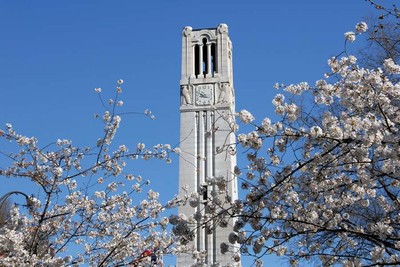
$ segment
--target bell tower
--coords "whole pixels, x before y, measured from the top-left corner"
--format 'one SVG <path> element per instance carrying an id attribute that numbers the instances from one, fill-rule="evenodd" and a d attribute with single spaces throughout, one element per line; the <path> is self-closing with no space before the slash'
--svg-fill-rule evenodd
<path id="1" fill-rule="evenodd" d="M 236 163 L 236 157 L 234 149 L 235 136 L 232 130 L 234 126 L 235 100 L 233 81 L 232 56 L 232 44 L 228 35 L 228 28 L 226 24 L 220 24 L 217 28 L 205 29 L 193 29 L 189 27 L 184 28 L 182 34 L 182 68 L 180 84 L 181 95 L 180 110 L 180 147 L 182 152 L 179 167 L 179 193 L 181 197 L 188 196 L 191 200 L 189 204 L 179 207 L 179 213 L 184 215 L 192 221 L 190 227 L 194 233 L 194 239 L 187 244 L 195 251 L 205 254 L 205 263 L 209 266 L 224 266 L 228 264 L 235 266 L 241 266 L 240 261 L 235 263 L 233 259 L 233 245 L 226 254 L 221 252 L 221 243 L 228 243 L 228 236 L 232 232 L 234 221 L 221 214 L 216 219 L 208 216 L 213 209 L 218 209 L 237 199 L 237 182 L 233 174 Z M 177 259 L 177 267 L 187 267 L 196 263 L 191 254 L 180 253 Z"/>

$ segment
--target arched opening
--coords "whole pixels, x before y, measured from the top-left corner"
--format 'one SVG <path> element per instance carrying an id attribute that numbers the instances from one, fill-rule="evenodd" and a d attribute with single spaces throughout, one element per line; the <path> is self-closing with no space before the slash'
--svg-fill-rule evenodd
<path id="1" fill-rule="evenodd" d="M 200 57 L 200 52 L 199 45 L 195 45 L 194 54 L 195 52 L 195 65 L 194 63 L 195 69 L 195 75 L 197 78 L 200 73 L 199 65 Z"/>
<path id="2" fill-rule="evenodd" d="M 200 42 L 194 45 L 194 74 L 196 78 L 200 78 L 213 77 L 217 70 L 217 47 L 216 43 L 210 42 L 207 37 L 203 37 Z"/>
<path id="3" fill-rule="evenodd" d="M 205 77 L 208 72 L 208 69 L 209 67 L 207 63 L 208 63 L 208 58 L 207 43 L 207 39 L 205 38 L 203 38 L 202 43 L 203 43 L 202 50 L 203 48 L 202 69 L 202 73 L 204 76 Z"/>
<path id="4" fill-rule="evenodd" d="M 217 70 L 217 66 L 216 62 L 217 64 L 216 55 L 216 47 L 215 43 L 212 43 L 211 46 L 211 72 L 214 77 L 214 73 L 218 72 Z"/>

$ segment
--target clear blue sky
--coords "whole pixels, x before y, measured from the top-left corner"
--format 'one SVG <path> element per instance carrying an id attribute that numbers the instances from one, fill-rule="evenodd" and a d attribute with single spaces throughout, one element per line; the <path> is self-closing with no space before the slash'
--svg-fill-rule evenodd
<path id="1" fill-rule="evenodd" d="M 344 42 L 343 33 L 354 29 L 355 24 L 372 12 L 372 8 L 363 0 L 260 0 L 250 1 L 226 0 L 222 1 L 210 0 L 163 0 L 130 1 L 126 0 L 107 1 L 103 0 L 39 1 L 0 1 L 0 128 L 10 121 L 20 133 L 38 137 L 42 146 L 59 138 L 72 139 L 76 145 L 92 145 L 102 132 L 100 123 L 93 119 L 93 113 L 103 111 L 93 88 L 101 87 L 106 95 L 114 91 L 116 79 L 124 79 L 123 89 L 124 111 L 142 111 L 149 107 L 157 117 L 155 121 L 139 116 L 124 117 L 117 141 L 131 146 L 143 141 L 149 145 L 160 143 L 176 144 L 179 139 L 179 88 L 181 53 L 181 30 L 187 25 L 197 28 L 215 27 L 220 23 L 227 23 L 233 44 L 234 78 L 237 110 L 244 108 L 252 111 L 258 120 L 272 112 L 271 101 L 275 92 L 272 86 L 276 82 L 288 83 L 319 80 L 327 69 L 325 60 L 342 51 Z M 178 160 L 169 166 L 158 162 L 136 163 L 132 166 L 153 182 L 153 188 L 161 192 L 164 200 L 178 191 Z M 0 196 L 11 189 L 21 187 L 15 181 L 1 178 Z"/>

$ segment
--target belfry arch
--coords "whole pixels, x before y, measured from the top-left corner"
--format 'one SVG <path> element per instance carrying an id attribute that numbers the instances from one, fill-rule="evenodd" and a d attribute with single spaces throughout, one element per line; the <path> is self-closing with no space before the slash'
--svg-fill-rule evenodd
<path id="1" fill-rule="evenodd" d="M 201 78 L 214 77 L 214 74 L 218 72 L 217 68 L 216 59 L 216 40 L 211 40 L 210 36 L 201 36 L 199 42 L 194 45 L 194 74 L 196 78 Z"/>

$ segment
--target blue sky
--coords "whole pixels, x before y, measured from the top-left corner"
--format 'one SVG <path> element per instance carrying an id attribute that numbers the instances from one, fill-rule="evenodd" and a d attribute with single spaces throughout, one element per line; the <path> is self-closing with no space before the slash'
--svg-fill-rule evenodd
<path id="1" fill-rule="evenodd" d="M 187 25 L 197 28 L 215 27 L 220 23 L 228 24 L 230 37 L 233 43 L 234 81 L 237 111 L 244 108 L 252 111 L 258 120 L 272 113 L 271 101 L 275 93 L 273 83 L 280 82 L 287 84 L 304 81 L 312 82 L 321 78 L 327 69 L 326 60 L 342 51 L 344 43 L 343 32 L 355 29 L 354 25 L 373 12 L 371 6 L 363 0 L 310 0 L 306 1 L 290 0 L 269 1 L 265 0 L 244 1 L 232 0 L 220 1 L 212 0 L 192 1 L 188 0 L 110 1 L 101 0 L 91 1 L 22 1 L 0 1 L 0 129 L 9 121 L 22 134 L 37 136 L 43 146 L 59 138 L 72 139 L 77 146 L 92 145 L 103 132 L 100 123 L 92 118 L 94 113 L 103 111 L 93 88 L 102 87 L 106 97 L 111 96 L 117 79 L 124 79 L 122 98 L 125 103 L 121 111 L 142 111 L 148 108 L 158 117 L 153 121 L 143 116 L 125 116 L 116 142 L 135 146 L 139 141 L 149 145 L 164 143 L 177 144 L 179 139 L 179 88 L 181 53 L 181 30 Z M 169 165 L 159 162 L 137 162 L 131 167 L 151 179 L 155 188 L 166 199 L 178 191 L 178 160 Z M 0 195 L 21 186 L 12 180 L 1 181 Z"/>

